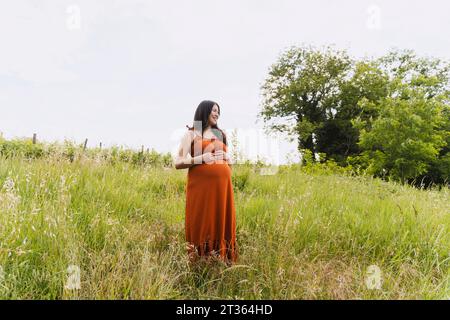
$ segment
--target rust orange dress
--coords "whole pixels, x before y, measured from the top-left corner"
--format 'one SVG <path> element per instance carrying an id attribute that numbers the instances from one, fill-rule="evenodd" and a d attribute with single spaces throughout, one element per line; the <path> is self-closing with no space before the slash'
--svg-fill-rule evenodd
<path id="1" fill-rule="evenodd" d="M 225 160 L 217 160 L 211 164 L 202 163 L 189 168 L 188 173 L 186 190 L 185 234 L 188 245 L 187 249 L 191 261 L 203 256 L 209 256 L 214 255 L 229 264 L 236 262 L 238 257 L 236 238 L 236 224 L 233 187 L 231 177 L 231 168 Z M 218 139 L 207 139 L 200 137 L 195 137 L 191 145 L 191 153 L 193 157 L 205 153 L 220 150 L 227 152 L 227 146 Z"/>

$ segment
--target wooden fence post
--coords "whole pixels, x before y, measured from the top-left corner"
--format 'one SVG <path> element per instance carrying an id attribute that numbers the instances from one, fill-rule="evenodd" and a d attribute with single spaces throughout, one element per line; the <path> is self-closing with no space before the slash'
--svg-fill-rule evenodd
<path id="1" fill-rule="evenodd" d="M 33 133 L 33 137 L 32 142 L 34 144 L 36 144 L 37 140 L 37 134 L 35 133 Z"/>
<path id="2" fill-rule="evenodd" d="M 84 152 L 86 150 L 88 139 L 86 138 L 84 143 L 83 150 Z"/>
<path id="3" fill-rule="evenodd" d="M 102 142 L 100 142 L 100 149 L 102 149 Z"/>

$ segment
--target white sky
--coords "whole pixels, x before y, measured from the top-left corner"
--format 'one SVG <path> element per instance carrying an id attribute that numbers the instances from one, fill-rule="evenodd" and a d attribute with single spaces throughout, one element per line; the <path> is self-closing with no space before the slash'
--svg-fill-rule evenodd
<path id="1" fill-rule="evenodd" d="M 187 124 L 191 124 L 195 108 L 204 99 L 216 100 L 223 111 L 218 124 L 229 133 L 234 128 L 241 128 L 243 149 L 250 155 L 257 153 L 265 157 L 278 152 L 276 147 L 267 151 L 267 140 L 250 138 L 263 123 L 255 123 L 261 100 L 259 88 L 270 66 L 287 46 L 300 44 L 331 45 L 346 49 L 354 56 L 379 56 L 394 47 L 413 49 L 422 55 L 450 58 L 449 18 L 450 6 L 449 1 L 363 1 L 225 0 L 139 1 L 135 0 L 71 1 L 57 0 L 1 1 L 0 9 L 0 130 L 6 138 L 30 136 L 36 131 L 39 139 L 50 141 L 71 139 L 81 143 L 87 137 L 89 146 L 118 144 L 136 148 L 144 145 L 162 152 L 173 151 Z M 279 149 L 280 162 L 287 153 L 296 148 L 296 144 L 282 143 Z M 252 151 L 249 145 L 260 145 Z"/>

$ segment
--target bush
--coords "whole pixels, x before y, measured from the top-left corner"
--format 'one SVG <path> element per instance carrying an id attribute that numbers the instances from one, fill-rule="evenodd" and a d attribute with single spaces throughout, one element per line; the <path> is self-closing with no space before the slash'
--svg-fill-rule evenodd
<path id="1" fill-rule="evenodd" d="M 66 140 L 62 143 L 57 142 L 49 143 L 45 143 L 39 142 L 35 144 L 29 139 L 20 139 L 6 140 L 0 134 L 0 155 L 6 158 L 17 157 L 26 159 L 49 158 L 65 160 L 73 162 L 77 159 L 83 158 L 98 161 L 103 161 L 110 164 L 116 164 L 120 162 L 130 163 L 137 166 L 141 166 L 168 167 L 172 166 L 172 157 L 170 153 L 165 154 L 161 154 L 153 150 L 150 152 L 142 152 L 115 146 L 108 148 L 95 148 L 83 150 L 83 144 L 77 144 L 71 140 Z"/>
<path id="2" fill-rule="evenodd" d="M 233 187 L 240 191 L 244 191 L 248 185 L 250 177 L 251 172 L 251 168 L 247 165 L 235 165 L 233 170 L 232 177 Z"/>

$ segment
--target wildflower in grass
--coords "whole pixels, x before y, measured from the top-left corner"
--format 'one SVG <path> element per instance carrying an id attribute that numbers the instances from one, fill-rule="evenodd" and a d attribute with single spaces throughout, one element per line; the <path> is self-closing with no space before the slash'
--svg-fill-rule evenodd
<path id="1" fill-rule="evenodd" d="M 66 179 L 64 175 L 61 175 L 60 178 L 60 188 L 63 189 L 65 188 L 66 183 Z"/>
<path id="2" fill-rule="evenodd" d="M 285 272 L 284 267 L 283 269 L 280 265 L 277 271 L 277 275 L 279 278 L 283 278 L 285 274 Z"/>
<path id="3" fill-rule="evenodd" d="M 28 190 L 29 187 L 31 182 L 31 177 L 34 175 L 30 172 L 28 172 L 25 174 L 25 178 L 27 190 Z"/>
<path id="4" fill-rule="evenodd" d="M 14 190 L 15 184 L 13 179 L 9 177 L 8 176 L 4 182 L 3 186 L 3 190 L 8 191 Z"/>
<path id="5" fill-rule="evenodd" d="M 5 181 L 2 188 L 2 192 L 0 194 L 0 204 L 5 207 L 9 210 L 11 210 L 15 209 L 20 202 L 20 195 L 18 195 L 16 189 L 14 180 L 12 178 L 8 177 Z"/>
<path id="6" fill-rule="evenodd" d="M 47 186 L 47 181 L 43 178 L 42 178 L 39 185 L 39 190 L 42 191 L 44 192 L 42 193 L 49 193 L 49 190 Z"/>
<path id="7" fill-rule="evenodd" d="M 41 208 L 39 208 L 33 207 L 31 211 L 31 215 L 37 215 L 41 210 Z"/>

